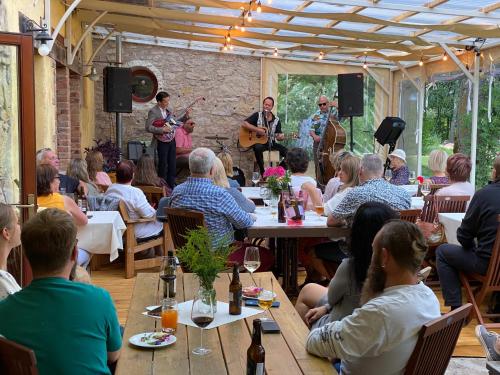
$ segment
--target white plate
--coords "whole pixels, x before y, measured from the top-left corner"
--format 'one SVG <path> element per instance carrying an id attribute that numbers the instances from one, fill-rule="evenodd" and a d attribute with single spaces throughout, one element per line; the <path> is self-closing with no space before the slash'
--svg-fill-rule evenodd
<path id="1" fill-rule="evenodd" d="M 148 348 L 159 348 L 167 346 L 172 344 L 176 342 L 176 338 L 174 335 L 170 335 L 167 340 L 162 342 L 158 344 L 150 344 L 142 340 L 143 337 L 148 337 L 156 333 L 161 333 L 159 332 L 144 332 L 146 333 L 141 333 L 130 337 L 129 342 L 134 345 L 141 347 Z"/>

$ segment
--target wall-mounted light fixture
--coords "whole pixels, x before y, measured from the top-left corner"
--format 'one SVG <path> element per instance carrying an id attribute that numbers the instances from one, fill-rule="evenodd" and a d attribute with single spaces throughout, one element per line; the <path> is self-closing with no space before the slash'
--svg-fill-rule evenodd
<path id="1" fill-rule="evenodd" d="M 47 44 L 53 40 L 53 39 L 48 32 L 47 24 L 40 20 L 40 24 L 38 24 L 34 21 L 23 15 L 21 15 L 20 22 L 20 28 L 22 33 L 33 33 L 35 44 L 35 48 L 38 48 L 38 53 L 42 56 L 46 56 L 50 53 L 51 47 Z"/>
<path id="2" fill-rule="evenodd" d="M 88 78 L 92 81 L 98 81 L 100 77 L 99 76 L 95 67 L 93 66 L 92 66 L 89 74 L 83 76 L 87 78 Z"/>

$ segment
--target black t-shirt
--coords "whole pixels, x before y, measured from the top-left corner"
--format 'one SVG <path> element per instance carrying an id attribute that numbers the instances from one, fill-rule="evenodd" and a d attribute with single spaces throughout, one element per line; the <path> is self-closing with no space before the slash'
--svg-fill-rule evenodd
<path id="1" fill-rule="evenodd" d="M 259 116 L 259 112 L 255 112 L 245 120 L 247 122 L 252 125 L 257 126 Z M 275 130 L 275 134 L 277 134 L 282 133 L 281 128 L 281 123 L 279 119 L 278 121 Z M 265 127 L 265 121 L 264 114 L 262 114 L 262 118 L 263 124 L 261 125 Z M 272 120 L 268 123 L 271 124 L 275 119 L 275 117 L 273 113 L 271 113 L 272 117 Z"/>
<path id="2" fill-rule="evenodd" d="M 74 193 L 76 192 L 79 185 L 79 180 L 73 178 L 66 175 L 60 174 L 59 173 L 60 185 L 60 189 L 63 188 L 65 189 L 66 193 Z"/>

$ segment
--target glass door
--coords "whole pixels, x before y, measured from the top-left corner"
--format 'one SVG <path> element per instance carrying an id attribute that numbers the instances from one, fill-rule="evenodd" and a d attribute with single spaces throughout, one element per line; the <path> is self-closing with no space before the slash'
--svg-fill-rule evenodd
<path id="1" fill-rule="evenodd" d="M 22 222 L 35 213 L 36 178 L 35 161 L 35 130 L 33 64 L 33 43 L 31 35 L 0 33 L 0 177 L 0 202 L 9 204 L 18 208 L 19 217 Z M 10 255 L 8 265 L 9 270 L 20 284 L 26 284 L 30 278 L 30 273 L 24 262 L 21 249 L 16 249 Z"/>

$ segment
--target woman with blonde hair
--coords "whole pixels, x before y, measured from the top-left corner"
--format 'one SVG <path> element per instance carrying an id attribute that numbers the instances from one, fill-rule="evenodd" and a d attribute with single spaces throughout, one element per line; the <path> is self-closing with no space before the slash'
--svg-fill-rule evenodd
<path id="1" fill-rule="evenodd" d="M 337 175 L 339 179 L 342 184 L 339 188 L 337 193 L 329 200 L 324 204 L 324 212 L 326 216 L 330 215 L 346 195 L 348 191 L 354 187 L 359 185 L 359 181 L 360 159 L 356 156 L 348 155 L 342 160 L 339 171 Z"/>
<path id="2" fill-rule="evenodd" d="M 80 158 L 71 159 L 68 165 L 66 173 L 67 176 L 72 177 L 84 183 L 83 187 L 86 195 L 92 196 L 96 196 L 100 194 L 97 185 L 91 181 L 87 169 L 87 165 L 86 161 Z"/>
<path id="3" fill-rule="evenodd" d="M 214 161 L 213 176 L 213 180 L 214 184 L 223 188 L 231 194 L 240 208 L 246 212 L 251 213 L 255 212 L 255 206 L 254 202 L 245 197 L 237 188 L 230 186 L 223 163 L 217 156 Z"/>
<path id="4" fill-rule="evenodd" d="M 428 168 L 432 171 L 432 175 L 429 179 L 431 183 L 436 184 L 449 184 L 449 179 L 446 175 L 446 167 L 447 163 L 448 155 L 445 151 L 438 149 L 432 151 L 429 155 L 428 162 Z"/>
<path id="5" fill-rule="evenodd" d="M 347 156 L 352 155 L 349 151 L 342 150 L 332 154 L 330 157 L 331 162 L 335 172 L 334 176 L 328 182 L 325 188 L 323 196 L 323 202 L 327 202 L 338 192 L 339 188 L 342 184 L 340 180 L 337 175 L 340 170 L 341 163 L 343 159 Z"/>
<path id="6" fill-rule="evenodd" d="M 0 202 L 0 283 L 0 301 L 11 294 L 18 292 L 21 288 L 15 279 L 7 270 L 7 260 L 11 250 L 21 244 L 20 237 L 21 231 L 17 215 L 12 206 Z"/>
<path id="7" fill-rule="evenodd" d="M 103 172 L 104 158 L 101 152 L 96 150 L 88 152 L 85 159 L 87 163 L 87 170 L 91 181 L 98 185 L 109 186 L 112 184 L 111 180 L 107 173 Z"/>
<path id="8" fill-rule="evenodd" d="M 223 164 L 228 181 L 228 182 L 231 187 L 238 188 L 240 187 L 238 181 L 234 180 L 233 177 L 233 161 L 231 156 L 228 152 L 222 151 L 224 152 L 220 152 L 217 156 Z"/>
<path id="9" fill-rule="evenodd" d="M 148 154 L 143 154 L 139 159 L 135 168 L 134 178 L 132 182 L 132 186 L 150 186 L 163 187 L 166 195 L 170 195 L 171 191 L 167 183 L 163 178 L 159 177 L 156 171 L 153 158 Z"/>

